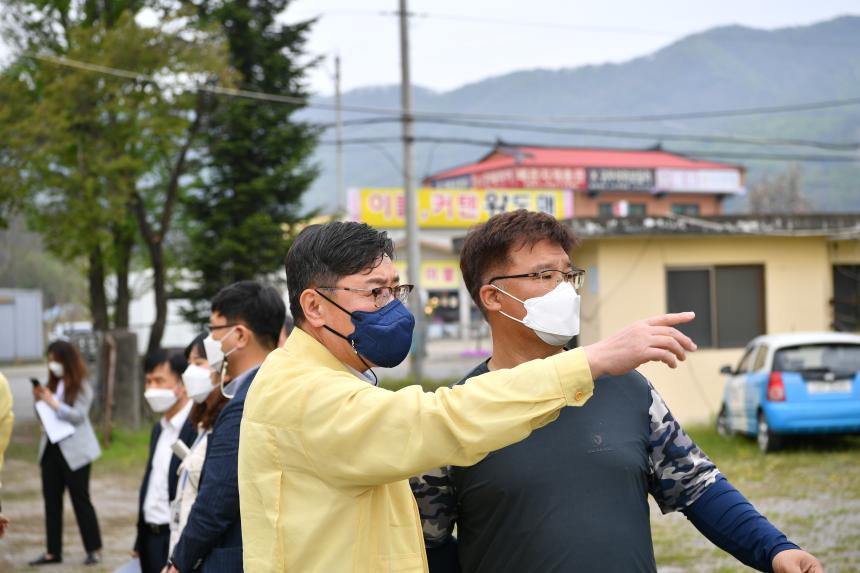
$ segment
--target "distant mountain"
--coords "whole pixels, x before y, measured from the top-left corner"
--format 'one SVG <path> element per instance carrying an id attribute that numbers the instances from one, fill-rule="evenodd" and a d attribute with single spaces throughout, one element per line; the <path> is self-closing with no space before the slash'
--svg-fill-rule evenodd
<path id="1" fill-rule="evenodd" d="M 768 31 L 736 26 L 721 27 L 690 36 L 647 56 L 621 63 L 556 70 L 532 69 L 486 79 L 442 93 L 419 87 L 414 88 L 414 109 L 425 111 L 549 116 L 592 116 L 650 114 L 786 105 L 802 102 L 860 97 L 860 16 L 847 16 L 812 25 Z M 658 134 L 704 133 L 832 141 L 860 141 L 860 104 L 824 110 L 741 117 L 643 122 L 575 124 L 569 127 Z M 832 155 L 839 152 L 796 147 L 749 145 L 708 142 L 679 142 L 653 137 L 641 138 L 520 132 L 503 125 L 491 128 L 418 123 L 417 136 L 452 137 L 491 142 L 498 138 L 511 142 L 612 147 L 649 147 L 657 144 L 674 151 L 708 152 L 710 158 L 746 165 L 749 184 L 769 173 L 786 170 L 788 162 L 749 159 L 753 154 Z M 860 211 L 860 153 L 854 151 L 854 163 L 801 162 L 804 191 L 816 209 L 824 211 Z M 398 143 L 346 146 L 344 157 L 346 186 L 401 186 L 401 151 Z M 490 147 L 457 144 L 419 143 L 415 152 L 418 176 L 477 159 Z M 320 146 L 316 158 L 323 171 L 306 198 L 306 206 L 327 208 L 335 198 L 334 146 Z M 343 94 L 344 105 L 399 108 L 398 86 L 360 88 Z M 345 139 L 398 136 L 398 123 L 347 126 L 344 130 Z M 333 122 L 333 111 L 306 110 L 301 117 L 323 123 Z M 368 114 L 346 113 L 345 120 L 368 118 Z M 738 153 L 738 158 L 720 158 L 719 152 Z M 333 129 L 324 134 L 324 141 L 334 140 Z M 728 207 L 735 210 L 743 209 L 742 200 Z"/>

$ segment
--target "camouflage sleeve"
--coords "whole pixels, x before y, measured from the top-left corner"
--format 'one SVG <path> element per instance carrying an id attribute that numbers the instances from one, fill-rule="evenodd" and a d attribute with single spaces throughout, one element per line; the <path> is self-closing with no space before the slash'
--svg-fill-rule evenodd
<path id="1" fill-rule="evenodd" d="M 650 463 L 649 490 L 664 514 L 683 509 L 698 499 L 716 480 L 719 474 L 717 467 L 693 441 L 673 416 L 661 396 L 649 382 L 651 401 L 649 410 L 650 418 L 650 435 L 648 448 Z"/>
<path id="2" fill-rule="evenodd" d="M 456 507 L 456 498 L 453 485 L 449 478 L 449 467 L 442 467 L 424 473 L 418 476 L 412 477 L 409 481 L 418 506 L 423 530 L 425 545 L 429 548 L 440 546 L 447 542 L 452 535 L 457 516 Z"/>

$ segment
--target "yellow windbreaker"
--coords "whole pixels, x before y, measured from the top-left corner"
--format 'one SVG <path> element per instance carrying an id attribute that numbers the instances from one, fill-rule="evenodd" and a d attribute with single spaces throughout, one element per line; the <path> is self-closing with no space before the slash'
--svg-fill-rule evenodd
<path id="1" fill-rule="evenodd" d="M 358 378 L 313 337 L 296 327 L 285 345 L 270 354 L 255 377 L 246 400 L 241 427 L 238 470 L 245 571 L 252 573 L 283 572 L 348 573 L 427 572 L 420 518 L 407 478 L 420 472 L 446 464 L 468 466 L 477 463 L 490 452 L 527 438 L 530 432 L 554 420 L 563 406 L 581 406 L 593 393 L 593 381 L 583 350 L 576 350 L 476 377 L 466 384 L 426 393 L 417 385 L 393 392 L 372 386 Z"/>
<path id="2" fill-rule="evenodd" d="M 12 432 L 14 419 L 12 394 L 7 379 L 0 373 L 0 478 L 2 478 L 2 471 L 4 460 L 4 453 L 9 443 Z"/>

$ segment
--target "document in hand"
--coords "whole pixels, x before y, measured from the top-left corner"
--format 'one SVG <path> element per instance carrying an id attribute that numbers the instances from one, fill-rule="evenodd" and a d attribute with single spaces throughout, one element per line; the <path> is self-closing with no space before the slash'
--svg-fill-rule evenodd
<path id="1" fill-rule="evenodd" d="M 139 559 L 135 558 L 122 565 L 122 566 L 114 571 L 113 573 L 140 573 L 142 571 Z"/>
<path id="2" fill-rule="evenodd" d="M 51 443 L 55 444 L 64 439 L 72 435 L 75 431 L 74 426 L 68 422 L 59 418 L 54 410 L 47 404 L 43 401 L 38 401 L 35 405 L 36 411 L 46 432 L 47 436 Z"/>

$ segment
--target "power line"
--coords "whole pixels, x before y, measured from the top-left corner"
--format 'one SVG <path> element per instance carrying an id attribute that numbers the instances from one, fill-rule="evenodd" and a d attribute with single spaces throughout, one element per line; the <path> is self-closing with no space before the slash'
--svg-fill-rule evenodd
<path id="1" fill-rule="evenodd" d="M 592 33 L 673 38 L 678 42 L 691 39 L 698 39 L 712 30 L 688 32 L 639 28 L 576 24 L 565 22 L 542 20 L 514 19 L 439 12 L 413 12 L 408 13 L 410 17 L 415 19 L 444 21 L 469 24 L 517 27 Z M 785 37 L 774 37 L 772 32 L 745 26 L 737 26 L 743 29 L 758 32 L 762 35 L 745 37 L 731 36 L 709 37 L 708 40 L 718 44 L 745 43 L 761 43 L 775 45 L 796 45 L 796 39 Z M 326 16 L 337 15 L 383 17 L 397 16 L 399 12 L 382 10 L 326 10 L 320 14 Z M 834 47 L 857 46 L 857 43 L 846 40 L 804 42 L 805 45 L 830 46 Z"/>
<path id="2" fill-rule="evenodd" d="M 481 17 L 462 14 L 444 13 L 416 12 L 411 14 L 412 17 L 427 19 L 456 22 L 467 23 L 548 29 L 555 29 L 584 32 L 607 33 L 626 35 L 642 35 L 666 37 L 675 36 L 675 32 L 641 29 L 643 28 L 622 28 L 606 26 L 600 26 L 573 24 L 558 22 L 531 20 L 517 20 L 493 17 Z M 394 14 L 389 11 L 384 11 L 379 14 L 387 17 Z"/>
<path id="3" fill-rule="evenodd" d="M 855 163 L 860 161 L 857 156 L 847 155 L 813 154 L 754 153 L 716 150 L 675 150 L 663 148 L 662 151 L 697 159 L 710 158 L 730 158 L 754 160 L 816 162 Z M 455 137 L 416 136 L 413 140 L 417 143 L 468 145 L 484 147 L 492 147 L 498 144 L 499 140 L 485 140 Z M 394 136 L 379 136 L 381 137 L 349 138 L 342 140 L 343 145 L 375 145 L 387 143 L 401 143 L 401 138 Z M 524 143 L 505 143 L 513 147 L 542 147 L 546 144 Z M 335 145 L 337 141 L 323 140 L 317 143 L 323 146 Z M 600 148 L 611 152 L 613 148 Z M 629 149 L 619 149 L 619 151 L 629 151 Z"/>
<path id="4" fill-rule="evenodd" d="M 526 123 L 625 123 L 677 120 L 708 119 L 722 117 L 735 117 L 774 114 L 832 109 L 860 105 L 860 96 L 842 99 L 814 101 L 783 105 L 660 114 L 585 116 L 540 116 L 509 114 L 492 114 L 457 112 L 411 111 L 414 119 L 453 119 L 487 121 L 506 121 Z M 201 84 L 193 89 L 219 95 L 238 97 L 325 110 L 336 110 L 336 104 L 301 97 Z M 139 81 L 145 81 L 157 85 L 164 82 L 151 75 L 91 63 L 64 57 L 32 54 L 22 54 L 25 57 L 58 65 Z M 402 109 L 370 106 L 345 105 L 340 108 L 346 112 L 381 114 L 401 118 Z M 381 123 L 381 118 L 369 118 L 375 123 Z"/>
<path id="5" fill-rule="evenodd" d="M 547 134 L 579 135 L 633 139 L 741 144 L 752 145 L 767 145 L 816 148 L 833 151 L 853 151 L 860 150 L 860 142 L 836 142 L 795 138 L 771 138 L 740 134 L 736 135 L 681 133 L 667 133 L 616 131 L 599 129 L 561 127 L 494 122 L 480 122 L 472 120 L 432 118 L 416 118 L 415 122 L 487 129 L 499 129 Z M 386 118 L 369 118 L 344 122 L 350 126 L 384 123 L 392 123 L 397 120 Z M 324 128 L 330 128 L 329 123 Z"/>

